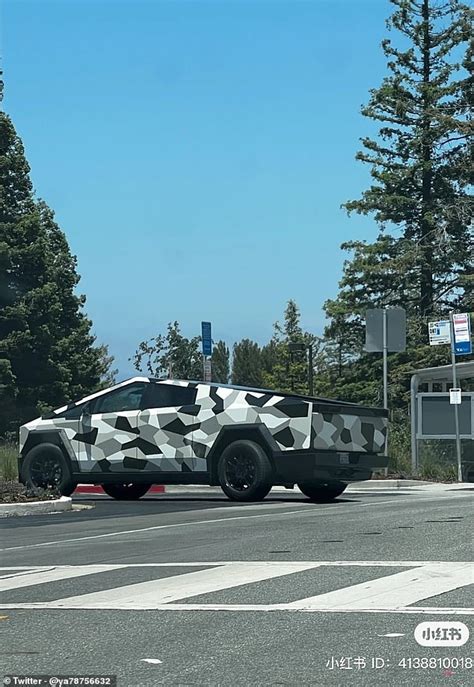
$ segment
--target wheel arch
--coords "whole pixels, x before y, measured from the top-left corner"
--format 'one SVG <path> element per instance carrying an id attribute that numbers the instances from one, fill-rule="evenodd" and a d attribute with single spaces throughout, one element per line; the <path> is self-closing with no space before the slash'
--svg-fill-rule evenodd
<path id="1" fill-rule="evenodd" d="M 266 426 L 259 423 L 236 426 L 224 426 L 220 431 L 207 458 L 208 462 L 209 482 L 211 486 L 219 486 L 217 471 L 217 466 L 219 458 L 223 450 L 234 441 L 243 439 L 255 442 L 264 450 L 270 461 L 273 470 L 275 473 L 274 453 L 280 449 Z"/>
<path id="2" fill-rule="evenodd" d="M 24 460 L 28 453 L 34 448 L 41 445 L 53 445 L 59 447 L 68 465 L 71 475 L 75 474 L 79 472 L 79 466 L 69 440 L 63 431 L 59 429 L 40 429 L 30 431 L 19 456 L 18 472 L 21 480 L 22 468 Z"/>

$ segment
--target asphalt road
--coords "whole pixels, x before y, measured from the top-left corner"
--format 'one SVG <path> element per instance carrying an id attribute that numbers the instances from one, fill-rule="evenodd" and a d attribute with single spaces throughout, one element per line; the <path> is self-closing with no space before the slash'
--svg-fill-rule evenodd
<path id="1" fill-rule="evenodd" d="M 60 674 L 65 675 L 116 674 L 121 687 L 164 685 L 373 685 L 472 685 L 474 680 L 472 636 L 464 646 L 422 647 L 414 640 L 414 629 L 420 622 L 463 622 L 474 636 L 474 577 L 473 554 L 474 488 L 454 489 L 351 492 L 330 504 L 315 505 L 293 492 L 275 494 L 259 504 L 237 505 L 217 496 L 155 496 L 130 503 L 114 501 L 105 497 L 78 497 L 74 502 L 95 507 L 63 514 L 8 519 L 2 522 L 0 585 L 3 589 L 0 619 L 2 671 L 4 675 Z"/>

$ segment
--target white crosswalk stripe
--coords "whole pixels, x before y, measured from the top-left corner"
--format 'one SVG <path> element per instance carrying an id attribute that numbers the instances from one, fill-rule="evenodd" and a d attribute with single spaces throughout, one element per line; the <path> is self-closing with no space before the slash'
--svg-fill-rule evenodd
<path id="1" fill-rule="evenodd" d="M 71 609 L 215 611 L 262 611 L 392 613 L 407 613 L 451 615 L 474 615 L 474 608 L 413 605 L 474 583 L 474 565 L 467 562 L 377 561 L 296 561 L 290 562 L 264 561 L 208 562 L 186 563 L 110 564 L 67 566 L 37 566 L 0 569 L 0 591 L 4 592 L 32 588 L 35 597 L 41 599 L 41 587 L 46 584 L 75 579 L 79 583 L 82 577 L 117 571 L 127 569 L 131 571 L 140 568 L 183 568 L 183 573 L 119 586 L 108 586 L 105 578 L 105 588 L 98 591 L 80 593 L 60 599 L 0 603 L 2 609 Z M 386 568 L 386 573 L 382 573 L 375 579 L 286 603 L 255 604 L 212 603 L 213 593 L 280 578 L 288 579 L 291 587 L 291 576 L 303 572 L 332 567 Z M 212 599 L 208 602 L 191 603 L 186 600 L 208 594 Z M 392 573 L 390 568 L 407 568 L 401 572 Z M 193 570 L 197 567 L 206 569 Z"/>
<path id="2" fill-rule="evenodd" d="M 88 565 L 84 566 L 55 566 L 25 570 L 19 572 L 14 575 L 0 579 L 0 592 L 29 586 L 33 586 L 61 580 L 74 578 L 118 569 L 126 567 L 126 565 Z"/>

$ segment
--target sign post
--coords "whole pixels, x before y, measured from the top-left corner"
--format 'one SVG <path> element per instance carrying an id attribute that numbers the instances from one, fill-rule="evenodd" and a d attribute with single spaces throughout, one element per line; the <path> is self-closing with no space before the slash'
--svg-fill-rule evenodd
<path id="1" fill-rule="evenodd" d="M 459 425 L 459 403 L 453 403 L 454 407 L 455 424 L 456 446 L 458 481 L 462 483 L 462 458 L 461 443 Z M 457 316 L 453 313 L 450 314 L 451 338 L 451 349 L 452 371 L 453 388 L 457 389 L 456 358 L 456 339 L 455 318 L 460 316 Z"/>
<path id="2" fill-rule="evenodd" d="M 383 310 L 383 328 L 382 326 L 383 334 L 383 401 L 384 409 L 388 409 L 388 352 L 387 329 L 387 310 L 385 307 Z M 385 455 L 387 455 L 387 441 L 385 444 Z"/>
<path id="3" fill-rule="evenodd" d="M 383 356 L 383 407 L 388 410 L 388 352 L 403 352 L 406 348 L 406 311 L 402 308 L 375 308 L 367 310 L 366 315 L 366 341 L 365 350 L 368 352 L 382 352 Z M 388 456 L 388 437 L 385 443 L 385 456 Z M 388 474 L 388 468 L 386 468 L 384 473 Z"/>

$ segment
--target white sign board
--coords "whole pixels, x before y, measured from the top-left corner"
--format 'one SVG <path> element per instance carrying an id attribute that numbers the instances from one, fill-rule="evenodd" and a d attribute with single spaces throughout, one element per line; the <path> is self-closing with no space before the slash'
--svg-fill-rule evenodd
<path id="1" fill-rule="evenodd" d="M 451 344 L 451 329 L 449 320 L 442 320 L 444 321 L 430 322 L 429 325 L 429 341 L 430 345 L 436 345 Z"/>
<path id="2" fill-rule="evenodd" d="M 453 405 L 457 405 L 461 404 L 462 399 L 461 394 L 461 389 L 459 388 L 452 388 L 449 390 L 450 396 L 450 404 Z"/>
<path id="3" fill-rule="evenodd" d="M 458 343 L 467 342 L 471 341 L 470 340 L 469 314 L 453 314 L 453 320 L 455 340 Z"/>

